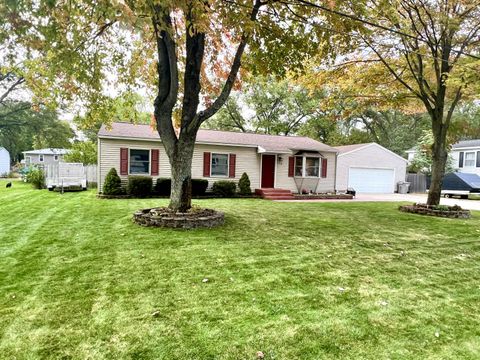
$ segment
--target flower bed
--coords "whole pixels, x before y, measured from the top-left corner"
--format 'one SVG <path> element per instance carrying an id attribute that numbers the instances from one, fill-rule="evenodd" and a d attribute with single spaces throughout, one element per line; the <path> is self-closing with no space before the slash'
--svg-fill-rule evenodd
<path id="1" fill-rule="evenodd" d="M 224 224 L 224 213 L 210 209 L 192 208 L 187 212 L 183 213 L 179 212 L 175 212 L 168 208 L 164 207 L 160 207 L 158 208 L 151 208 L 139 210 L 133 214 L 133 221 L 138 224 L 143 226 L 187 229 L 202 228 L 211 228 Z"/>
<path id="2" fill-rule="evenodd" d="M 140 197 L 124 194 L 120 195 L 115 195 L 97 194 L 97 198 L 102 199 L 128 199 L 141 198 L 143 199 L 148 198 L 152 198 L 169 199 L 171 196 L 162 195 L 158 195 L 154 194 Z M 196 196 L 192 196 L 192 199 L 207 199 L 224 198 L 224 197 L 211 193 L 207 193 L 204 195 Z M 236 194 L 229 198 L 259 198 L 261 197 L 253 193 L 250 195 L 244 195 Z"/>
<path id="3" fill-rule="evenodd" d="M 433 205 L 419 204 L 417 203 L 412 205 L 403 205 L 399 207 L 399 210 L 405 212 L 419 214 L 423 215 L 450 218 L 456 218 L 467 219 L 471 217 L 471 214 L 469 210 L 463 210 L 460 206 L 456 205 L 452 206 L 443 205 L 431 206 Z"/>
<path id="4" fill-rule="evenodd" d="M 306 200 L 325 199 L 341 199 L 350 200 L 354 197 L 350 194 L 332 194 L 324 193 L 322 194 L 295 194 L 293 195 L 295 200 Z"/>

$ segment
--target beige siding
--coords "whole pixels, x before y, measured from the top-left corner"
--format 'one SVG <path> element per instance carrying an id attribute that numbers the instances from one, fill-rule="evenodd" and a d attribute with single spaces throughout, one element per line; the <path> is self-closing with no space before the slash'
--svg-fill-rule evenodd
<path id="1" fill-rule="evenodd" d="M 276 178 L 275 187 L 290 190 L 295 193 L 303 188 L 310 190 L 310 189 L 317 192 L 334 192 L 335 166 L 335 153 L 321 153 L 327 160 L 327 178 L 311 179 L 306 178 L 302 180 L 298 178 L 288 177 L 289 155 L 278 155 L 277 159 Z M 282 160 L 278 160 L 279 156 Z"/>
<path id="2" fill-rule="evenodd" d="M 209 187 L 214 181 L 221 180 L 231 180 L 238 181 L 243 172 L 247 172 L 250 179 L 252 189 L 259 188 L 259 156 L 255 148 L 247 147 L 241 147 L 201 145 L 197 145 L 194 151 L 192 163 L 192 178 L 203 178 L 203 152 L 224 153 L 231 153 L 236 154 L 236 169 L 235 178 L 223 177 L 209 177 L 204 179 L 209 180 Z M 102 191 L 103 184 L 107 173 L 113 166 L 119 173 L 120 161 L 120 148 L 145 149 L 159 149 L 160 157 L 159 175 L 154 177 L 154 183 L 157 178 L 171 177 L 169 160 L 162 145 L 159 141 L 129 140 L 107 139 L 99 138 L 99 156 L 98 160 L 99 164 L 98 171 L 99 191 Z M 120 176 L 123 182 L 127 181 L 128 176 Z"/>
<path id="3" fill-rule="evenodd" d="M 394 169 L 395 177 L 394 187 L 396 188 L 396 184 L 400 181 L 405 181 L 406 175 L 406 161 L 382 147 L 378 145 L 374 144 L 346 154 L 338 156 L 337 164 L 336 189 L 339 191 L 345 191 L 348 186 L 349 169 L 352 167 L 375 168 Z"/>
<path id="4" fill-rule="evenodd" d="M 257 153 L 257 148 L 245 147 L 197 144 L 195 148 L 192 163 L 192 178 L 203 178 L 209 180 L 209 187 L 217 180 L 239 180 L 243 172 L 247 173 L 250 179 L 252 190 L 260 187 L 261 175 L 261 155 Z M 156 178 L 163 177 L 170 177 L 170 166 L 168 158 L 162 145 L 159 141 L 132 140 L 109 139 L 99 138 L 98 149 L 99 154 L 98 161 L 98 188 L 101 192 L 107 172 L 113 167 L 119 172 L 120 162 L 120 148 L 145 149 L 159 149 L 160 155 L 160 161 L 159 176 L 153 177 L 155 182 Z M 203 152 L 222 153 L 231 153 L 236 154 L 236 174 L 235 178 L 223 177 L 203 177 Z M 304 180 L 303 187 L 316 186 L 316 191 L 321 192 L 329 192 L 334 191 L 335 167 L 335 153 L 322 153 L 328 159 L 327 178 L 313 179 Z M 297 185 L 294 178 L 288 177 L 288 155 L 278 155 L 276 165 L 276 176 L 275 187 L 287 189 L 297 193 Z M 128 176 L 121 176 L 122 182 L 126 183 Z"/>

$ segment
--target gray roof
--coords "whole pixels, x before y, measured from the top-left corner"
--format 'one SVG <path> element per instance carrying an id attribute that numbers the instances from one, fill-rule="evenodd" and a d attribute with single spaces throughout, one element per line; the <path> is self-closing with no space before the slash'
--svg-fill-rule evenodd
<path id="1" fill-rule="evenodd" d="M 480 139 L 476 139 L 472 140 L 466 140 L 460 141 L 452 145 L 453 150 L 454 149 L 459 148 L 476 147 L 480 147 Z"/>
<path id="2" fill-rule="evenodd" d="M 25 154 L 36 154 L 41 155 L 39 154 L 48 155 L 64 155 L 70 152 L 72 150 L 67 149 L 55 148 L 47 148 L 43 149 L 39 149 L 27 151 L 22 152 Z"/>
<path id="3" fill-rule="evenodd" d="M 339 154 L 342 154 L 359 149 L 366 146 L 373 144 L 374 143 L 363 143 L 359 144 L 355 144 L 340 146 L 335 146 L 335 147 L 339 152 Z"/>
<path id="4" fill-rule="evenodd" d="M 266 152 L 290 153 L 296 151 L 303 150 L 329 152 L 337 152 L 337 150 L 327 145 L 307 137 L 295 136 L 284 136 L 222 131 L 200 129 L 198 132 L 196 142 L 203 144 L 209 144 L 254 147 Z M 158 132 L 149 125 L 120 122 L 116 122 L 111 124 L 108 129 L 104 124 L 100 129 L 98 135 L 101 139 L 107 137 L 132 139 L 153 140 L 160 140 Z"/>

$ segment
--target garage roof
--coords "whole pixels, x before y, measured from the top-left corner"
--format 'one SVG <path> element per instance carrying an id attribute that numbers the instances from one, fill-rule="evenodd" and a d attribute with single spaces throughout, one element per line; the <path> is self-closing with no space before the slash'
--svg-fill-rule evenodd
<path id="1" fill-rule="evenodd" d="M 407 162 L 407 160 L 399 155 L 384 147 L 374 142 L 369 143 L 355 144 L 350 145 L 340 146 L 334 147 L 338 150 L 339 154 L 338 156 L 341 156 L 352 153 L 361 149 L 368 148 L 366 147 L 374 146 L 399 158 Z"/>

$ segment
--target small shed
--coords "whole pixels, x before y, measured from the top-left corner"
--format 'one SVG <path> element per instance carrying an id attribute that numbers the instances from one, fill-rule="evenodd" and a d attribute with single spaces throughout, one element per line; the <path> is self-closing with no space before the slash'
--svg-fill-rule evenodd
<path id="1" fill-rule="evenodd" d="M 3 176 L 9 173 L 10 171 L 10 155 L 8 151 L 5 148 L 1 147 L 0 148 L 0 176 Z"/>
<path id="2" fill-rule="evenodd" d="M 339 152 L 337 162 L 336 187 L 336 191 L 345 191 L 349 188 L 353 188 L 357 193 L 394 193 L 399 182 L 405 181 L 406 175 L 407 160 L 380 145 L 376 143 L 365 143 L 335 147 Z"/>

